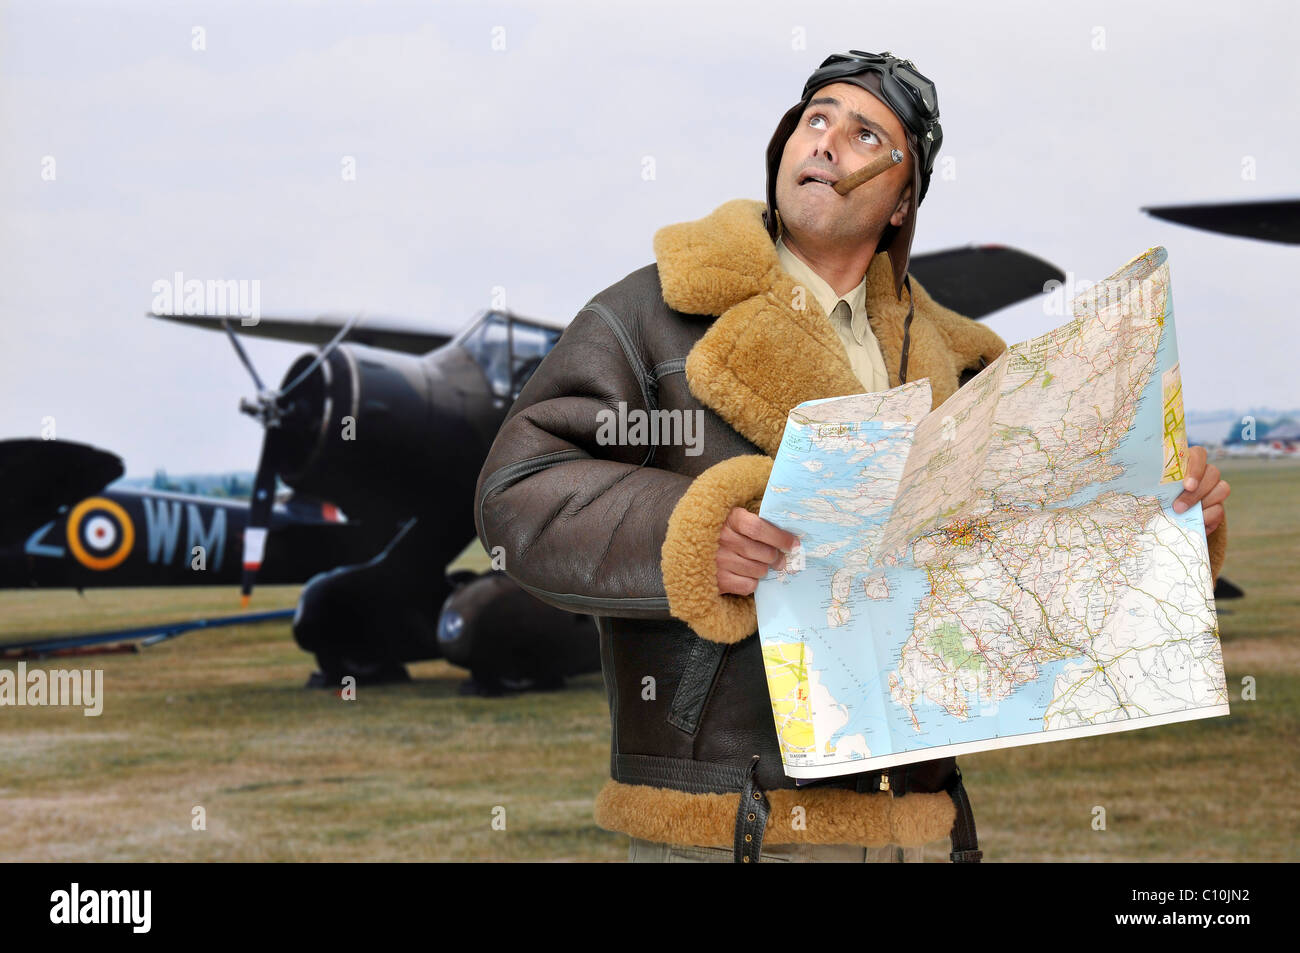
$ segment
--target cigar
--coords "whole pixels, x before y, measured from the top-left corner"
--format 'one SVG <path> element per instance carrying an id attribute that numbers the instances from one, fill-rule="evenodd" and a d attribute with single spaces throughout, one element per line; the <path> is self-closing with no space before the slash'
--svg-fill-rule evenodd
<path id="1" fill-rule="evenodd" d="M 838 194 L 844 195 L 863 183 L 903 161 L 903 153 L 897 149 L 893 149 L 889 154 L 880 156 L 875 160 L 846 177 L 836 182 L 833 187 Z"/>

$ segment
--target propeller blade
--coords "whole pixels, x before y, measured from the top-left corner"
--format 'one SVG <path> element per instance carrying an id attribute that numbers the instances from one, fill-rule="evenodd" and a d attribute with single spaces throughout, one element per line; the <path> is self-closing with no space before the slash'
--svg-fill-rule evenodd
<path id="1" fill-rule="evenodd" d="M 243 566 L 241 582 L 241 603 L 245 608 L 249 604 L 256 576 L 262 564 L 268 530 L 270 525 L 278 470 L 278 446 L 275 429 L 266 429 L 254 485 L 248 523 L 244 531 L 243 550 Z"/>

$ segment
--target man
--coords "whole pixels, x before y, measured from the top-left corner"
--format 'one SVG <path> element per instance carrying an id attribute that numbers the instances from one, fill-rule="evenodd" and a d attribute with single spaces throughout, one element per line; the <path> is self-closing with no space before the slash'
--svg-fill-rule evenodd
<path id="1" fill-rule="evenodd" d="M 855 51 L 826 59 L 781 121 L 767 149 L 767 203 L 736 199 L 697 221 L 664 227 L 654 237 L 656 260 L 599 293 L 582 309 L 524 389 L 497 437 L 478 481 L 475 518 L 485 547 L 504 547 L 506 572 L 550 605 L 596 616 L 612 727 L 610 778 L 596 799 L 597 824 L 631 836 L 630 860 L 918 860 L 925 844 L 950 838 L 952 861 L 979 861 L 974 820 L 954 757 L 948 757 L 798 786 L 783 772 L 760 650 L 752 592 L 760 579 L 795 545 L 795 537 L 756 515 L 789 410 L 806 400 L 879 390 L 928 376 L 935 407 L 1006 349 L 993 331 L 938 304 L 906 272 L 918 204 L 924 199 L 941 136 L 935 89 L 907 60 Z M 1190 462 L 1200 481 L 1179 499 L 1203 501 L 1215 577 L 1223 560 L 1222 502 L 1228 491 L 1201 451 Z M 842 196 L 832 184 L 894 148 L 905 160 Z M 675 425 L 666 438 L 646 420 Z"/>

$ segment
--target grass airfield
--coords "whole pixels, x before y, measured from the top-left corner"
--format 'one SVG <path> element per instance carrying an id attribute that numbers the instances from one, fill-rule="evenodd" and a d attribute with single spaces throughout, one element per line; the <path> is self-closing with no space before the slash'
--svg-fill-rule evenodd
<path id="1" fill-rule="evenodd" d="M 594 826 L 591 803 L 608 773 L 609 718 L 600 673 L 572 679 L 567 690 L 489 700 L 457 694 L 466 673 L 439 660 L 411 665 L 412 684 L 358 688 L 356 701 L 302 688 L 313 661 L 296 647 L 287 621 L 188 633 L 137 653 L 27 661 L 27 667 L 103 669 L 104 714 L 88 718 L 77 708 L 0 708 L 0 859 L 7 861 L 623 861 L 628 840 Z M 986 861 L 1292 861 L 1300 859 L 1297 750 L 1300 739 L 1300 660 L 1295 621 L 1300 614 L 1300 465 L 1294 462 L 1215 460 L 1230 484 L 1228 553 L 1224 573 L 1248 593 L 1218 609 L 1232 715 L 1093 738 L 1015 748 L 960 757 Z M 0 641 L 239 612 L 234 588 L 0 592 Z M 299 587 L 258 589 L 249 611 L 293 607 Z M 1243 677 L 1254 676 L 1257 700 L 1241 701 Z M 1106 830 L 1092 829 L 1096 806 L 1106 808 Z M 194 830 L 195 808 L 203 808 L 206 830 Z M 928 851 L 931 860 L 946 860 L 946 847 Z"/>

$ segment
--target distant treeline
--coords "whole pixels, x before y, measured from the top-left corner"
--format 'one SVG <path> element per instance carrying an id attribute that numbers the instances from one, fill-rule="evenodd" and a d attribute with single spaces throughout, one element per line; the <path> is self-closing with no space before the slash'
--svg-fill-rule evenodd
<path id="1" fill-rule="evenodd" d="M 158 468 L 152 478 L 146 477 L 124 478 L 116 482 L 123 486 L 145 487 L 157 490 L 243 500 L 251 499 L 254 474 L 250 472 L 241 472 L 221 474 L 201 474 L 169 477 L 164 468 Z"/>

